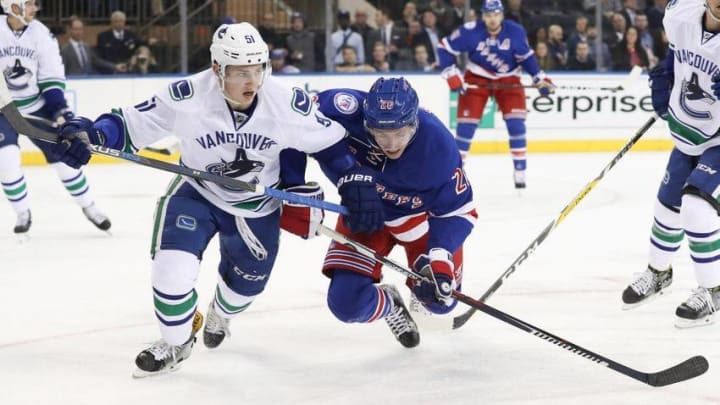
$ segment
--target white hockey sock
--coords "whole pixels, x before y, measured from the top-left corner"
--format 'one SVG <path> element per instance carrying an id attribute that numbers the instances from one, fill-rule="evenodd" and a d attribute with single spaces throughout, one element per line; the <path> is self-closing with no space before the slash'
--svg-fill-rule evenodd
<path id="1" fill-rule="evenodd" d="M 670 268 L 672 261 L 682 242 L 684 235 L 682 220 L 680 214 L 666 207 L 656 199 L 654 209 L 654 219 L 650 238 L 649 259 L 649 265 L 657 270 L 666 270 Z"/>
<path id="2" fill-rule="evenodd" d="M 245 296 L 237 293 L 230 289 L 222 278 L 223 277 L 219 276 L 214 299 L 214 307 L 218 315 L 226 319 L 230 319 L 239 313 L 247 309 L 254 300 L 256 296 Z"/>
<path id="3" fill-rule="evenodd" d="M 163 339 L 171 345 L 177 346 L 186 342 L 191 336 L 193 318 L 197 308 L 197 295 L 195 287 L 200 266 L 200 261 L 195 255 L 177 250 L 159 250 L 154 257 L 152 267 L 152 282 L 155 312 Z"/>
<path id="4" fill-rule="evenodd" d="M 16 145 L 10 145 L 0 148 L 0 182 L 5 195 L 16 213 L 20 213 L 26 211 L 30 208 L 30 202 L 26 182 L 21 167 L 21 156 L 19 147 Z"/>
<path id="5" fill-rule="evenodd" d="M 94 199 L 89 189 L 89 185 L 85 176 L 82 170 L 72 168 L 61 162 L 51 164 L 66 189 L 81 208 L 86 208 L 94 203 Z"/>
<path id="6" fill-rule="evenodd" d="M 716 210 L 706 200 L 694 195 L 683 195 L 681 214 L 687 237 L 696 277 L 699 285 L 706 288 L 712 288 L 720 285 L 720 219 Z"/>

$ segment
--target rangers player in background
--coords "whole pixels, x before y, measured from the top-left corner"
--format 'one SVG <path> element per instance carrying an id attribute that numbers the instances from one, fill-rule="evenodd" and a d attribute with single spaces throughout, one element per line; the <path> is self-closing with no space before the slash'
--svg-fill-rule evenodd
<path id="1" fill-rule="evenodd" d="M 30 122 L 37 126 L 54 132 L 53 127 L 73 117 L 64 96 L 65 82 L 64 67 L 60 56 L 57 42 L 45 25 L 34 19 L 37 9 L 36 0 L 0 0 L 5 15 L 0 16 L 0 64 L 9 90 L 20 112 L 36 119 Z M 4 193 L 17 215 L 17 221 L 13 232 L 26 238 L 32 222 L 27 186 L 21 166 L 21 155 L 18 143 L 18 134 L 0 114 L 0 180 Z M 51 153 L 52 145 L 43 141 L 32 140 L 43 153 L 76 203 L 81 207 L 84 214 L 99 229 L 107 231 L 111 226 L 110 221 L 96 206 L 86 178 L 81 170 L 72 168 L 61 162 Z"/>
<path id="2" fill-rule="evenodd" d="M 379 78 L 367 92 L 350 89 L 335 89 L 322 92 L 317 96 L 321 111 L 348 129 L 350 149 L 360 164 L 377 172 L 377 187 L 383 203 L 385 226 L 374 232 L 355 233 L 341 216 L 337 223 L 336 231 L 371 248 L 382 255 L 388 255 L 395 245 L 404 248 L 408 261 L 416 271 L 433 280 L 434 284 L 406 281 L 413 294 L 431 313 L 442 314 L 450 312 L 457 303 L 451 295 L 453 289 L 460 289 L 463 271 L 462 245 L 472 229 L 477 216 L 473 202 L 473 192 L 462 168 L 462 161 L 452 135 L 437 117 L 424 109 L 418 109 L 418 95 L 404 78 Z M 413 347 L 419 344 L 419 333 L 395 286 L 387 284 L 378 285 L 382 276 L 380 263 L 340 244 L 332 242 L 323 264 L 323 273 L 331 278 L 327 300 L 330 310 L 340 321 L 366 323 L 384 318 L 398 341 L 405 347 Z M 341 176 L 332 167 L 320 164 L 327 176 L 334 181 Z"/>
<path id="3" fill-rule="evenodd" d="M 650 74 L 653 106 L 658 115 L 666 119 L 675 145 L 670 155 L 665 174 L 658 192 L 654 210 L 654 221 L 651 234 L 648 268 L 623 291 L 622 298 L 626 308 L 632 308 L 662 294 L 671 283 L 673 277 L 672 260 L 686 235 L 698 287 L 676 310 L 676 326 L 681 328 L 706 325 L 713 322 L 720 305 L 720 143 L 720 0 L 672 0 L 667 6 L 663 23 L 670 43 L 670 49 L 667 59 L 659 64 Z"/>
<path id="4" fill-rule="evenodd" d="M 457 115 L 457 144 L 464 159 L 470 148 L 472 140 L 489 96 L 493 96 L 502 112 L 509 135 L 509 145 L 514 167 L 514 182 L 516 188 L 526 188 L 526 151 L 527 147 L 525 119 L 527 111 L 524 90 L 520 81 L 520 77 L 523 70 L 532 76 L 533 82 L 543 97 L 549 95 L 554 89 L 552 82 L 540 68 L 534 54 L 527 41 L 527 35 L 523 27 L 512 21 L 504 20 L 504 9 L 500 0 L 486 0 L 482 7 L 482 23 L 475 21 L 468 22 L 440 41 L 438 48 L 442 77 L 446 79 L 451 90 L 459 92 Z M 464 76 L 456 65 L 456 57 L 466 51 L 469 58 Z"/>
<path id="5" fill-rule="evenodd" d="M 84 164 L 90 155 L 83 141 L 132 152 L 170 135 L 178 136 L 182 151 L 181 164 L 266 187 L 278 187 L 310 197 L 323 197 L 318 185 L 301 183 L 305 173 L 281 173 L 282 152 L 292 149 L 313 154 L 317 160 L 343 176 L 345 181 L 338 187 L 343 203 L 349 210 L 349 227 L 357 232 L 372 231 L 383 225 L 382 206 L 376 190 L 373 170 L 359 166 L 347 147 L 344 128 L 324 116 L 301 88 L 288 86 L 270 75 L 268 47 L 254 27 L 247 23 L 220 25 L 214 34 L 210 48 L 212 68 L 178 81 L 144 102 L 102 115 L 94 123 L 86 118 L 76 118 L 61 126 L 59 133 L 64 142 L 57 144 L 58 154 L 75 166 Z M 212 238 L 219 233 L 221 254 L 214 300 L 210 303 L 203 335 L 205 346 L 216 348 L 229 333 L 229 320 L 246 309 L 263 290 L 269 278 L 278 249 L 282 202 L 261 194 L 177 175 L 157 204 L 152 245 L 152 283 L 155 313 L 163 337 L 136 357 L 137 378 L 170 371 L 190 355 L 202 317 L 196 310 L 198 297 L 195 288 L 203 252 Z M 308 237 L 309 216 L 318 211 L 306 207 L 288 205 L 282 210 L 285 228 Z"/>

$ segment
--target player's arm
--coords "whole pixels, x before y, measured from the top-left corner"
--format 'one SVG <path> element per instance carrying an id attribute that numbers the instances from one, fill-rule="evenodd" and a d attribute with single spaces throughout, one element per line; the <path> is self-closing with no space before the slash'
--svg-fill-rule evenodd
<path id="1" fill-rule="evenodd" d="M 659 62 L 649 73 L 649 86 L 651 90 L 651 99 L 653 108 L 657 115 L 663 119 L 667 119 L 670 97 L 674 81 L 674 52 L 672 46 L 668 51 L 667 58 Z M 712 87 L 715 91 L 720 90 L 717 86 L 720 79 L 717 75 L 713 79 L 716 84 Z"/>
<path id="2" fill-rule="evenodd" d="M 456 65 L 457 58 L 461 53 L 470 51 L 473 47 L 468 32 L 470 26 L 474 27 L 475 22 L 471 22 L 459 27 L 448 36 L 442 38 L 438 45 L 439 64 L 441 71 L 441 75 L 448 83 L 451 90 L 464 93 L 466 89 L 462 73 Z"/>
<path id="3" fill-rule="evenodd" d="M 39 90 L 45 101 L 46 108 L 52 113 L 52 118 L 58 125 L 70 119 L 74 116 L 73 112 L 69 109 L 64 95 L 65 87 L 65 78 L 64 67 L 60 53 L 58 43 L 48 30 L 47 37 L 42 36 L 38 42 L 38 68 L 37 77 Z"/>
<path id="4" fill-rule="evenodd" d="M 524 40 L 513 42 L 517 44 L 513 51 L 515 59 L 532 78 L 534 84 L 542 96 L 546 96 L 554 92 L 555 87 L 553 83 L 544 71 L 540 67 L 534 52 L 530 47 L 527 39 L 527 35 L 523 27 L 517 26 L 517 36 Z"/>

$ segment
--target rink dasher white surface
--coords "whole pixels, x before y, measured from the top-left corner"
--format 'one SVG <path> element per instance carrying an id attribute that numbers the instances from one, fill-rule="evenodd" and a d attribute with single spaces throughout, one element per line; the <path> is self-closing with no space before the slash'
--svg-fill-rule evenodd
<path id="1" fill-rule="evenodd" d="M 628 366 L 647 372 L 661 370 L 700 353 L 708 358 L 711 368 L 704 376 L 665 388 L 652 388 L 561 349 L 479 312 L 464 328 L 454 331 L 421 330 L 421 346 L 407 351 L 393 339 L 384 321 L 369 325 L 345 325 L 334 319 L 324 303 L 328 281 L 319 271 L 328 241 L 321 237 L 308 241 L 284 234 L 274 273 L 263 295 L 231 324 L 233 336 L 214 352 L 199 343 L 179 372 L 140 380 L 131 379 L 134 356 L 159 336 L 153 313 L 149 276 L 149 246 L 155 200 L 164 190 L 171 175 L 128 164 L 91 166 L 86 170 L 98 203 L 113 220 L 113 236 L 106 236 L 88 223 L 47 166 L 25 169 L 33 204 L 32 240 L 19 246 L 11 232 L 15 217 L 5 202 L 0 212 L 0 404 L 283 404 L 287 403 L 330 404 L 404 403 L 427 404 L 612 404 L 720 404 L 717 385 L 720 360 L 719 325 L 680 331 L 673 326 L 675 308 L 696 285 L 685 246 L 680 250 L 672 293 L 634 311 L 621 311 L 620 294 L 633 275 L 645 267 L 653 200 L 668 154 L 631 152 L 610 172 L 492 298 L 488 303 L 521 319 Z M 468 167 L 480 218 L 465 248 L 465 292 L 477 298 L 491 284 L 584 185 L 597 175 L 614 153 L 529 155 L 528 188 L 520 198 L 512 187 L 510 158 L 505 155 L 471 156 Z M 199 280 L 200 308 L 204 314 L 216 281 L 218 248 L 214 241 L 206 252 Z M 386 269 L 386 280 L 401 285 L 402 278 Z M 328 200 L 338 201 L 329 185 L 326 190 Z M 314 168 L 309 178 L 320 178 Z"/>

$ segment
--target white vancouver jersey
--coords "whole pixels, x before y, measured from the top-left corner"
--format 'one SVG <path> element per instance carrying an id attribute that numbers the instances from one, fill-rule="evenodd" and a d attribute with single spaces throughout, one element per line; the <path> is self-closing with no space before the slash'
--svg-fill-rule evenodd
<path id="1" fill-rule="evenodd" d="M 670 130 L 677 148 L 688 155 L 701 155 L 704 150 L 720 144 L 720 100 L 715 99 L 711 89 L 713 74 L 720 74 L 720 34 L 703 31 L 703 19 L 706 11 L 705 0 L 671 0 L 667 7 L 663 23 L 670 43 L 670 47 L 674 52 L 674 83 L 670 99 L 668 121 Z"/>
<path id="2" fill-rule="evenodd" d="M 64 67 L 59 51 L 58 43 L 47 27 L 40 22 L 35 20 L 31 21 L 24 30 L 16 34 L 8 24 L 6 15 L 0 15 L 0 65 L 11 94 L 17 106 L 22 113 L 30 113 L 41 109 L 46 102 L 40 93 L 52 87 L 65 90 L 65 80 Z"/>
<path id="3" fill-rule="evenodd" d="M 292 87 L 271 76 L 267 78 L 257 94 L 257 105 L 250 117 L 231 110 L 223 96 L 213 70 L 209 69 L 171 84 L 166 89 L 145 102 L 114 112 L 121 115 L 127 128 L 126 150 L 134 152 L 163 138 L 173 135 L 180 140 L 182 153 L 181 165 L 268 187 L 277 187 L 280 182 L 279 154 L 283 149 L 290 148 L 309 153 L 318 152 L 340 141 L 345 135 L 345 129 L 322 114 L 305 91 L 298 87 Z M 230 214 L 245 217 L 257 217 L 266 215 L 280 207 L 281 201 L 259 194 L 192 179 L 187 180 L 208 200 Z"/>

